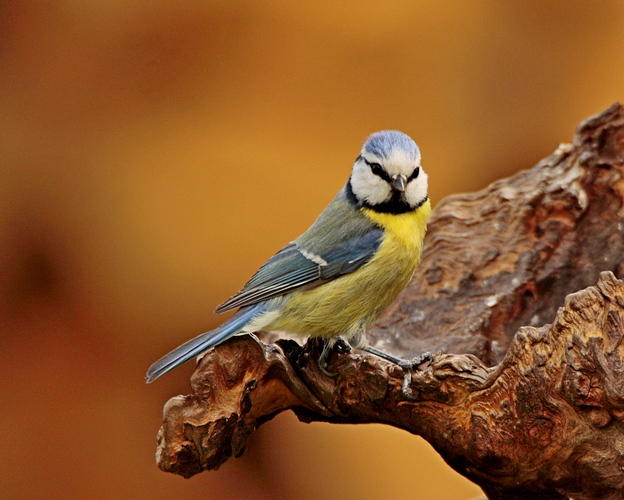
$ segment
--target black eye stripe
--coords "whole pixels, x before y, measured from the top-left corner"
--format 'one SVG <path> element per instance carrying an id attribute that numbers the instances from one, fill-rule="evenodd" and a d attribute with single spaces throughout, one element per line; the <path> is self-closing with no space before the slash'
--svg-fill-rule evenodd
<path id="1" fill-rule="evenodd" d="M 376 162 L 371 162 L 367 160 L 367 159 L 360 155 L 358 158 L 365 162 L 369 167 L 371 169 L 372 173 L 378 176 L 387 182 L 390 183 L 392 180 L 389 174 L 385 170 L 382 165 Z M 420 171 L 420 167 L 416 167 L 412 173 L 407 180 L 407 183 L 415 179 L 419 176 Z"/>
<path id="2" fill-rule="evenodd" d="M 390 176 L 380 164 L 375 162 L 370 162 L 364 157 L 360 156 L 361 159 L 368 165 L 372 172 L 374 174 L 378 176 L 384 180 L 389 183 L 392 182 Z"/>

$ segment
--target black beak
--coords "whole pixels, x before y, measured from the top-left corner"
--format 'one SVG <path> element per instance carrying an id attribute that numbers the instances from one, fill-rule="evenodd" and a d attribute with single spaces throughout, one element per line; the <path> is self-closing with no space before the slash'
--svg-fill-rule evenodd
<path id="1" fill-rule="evenodd" d="M 391 187 L 395 190 L 399 192 L 404 192 L 407 184 L 407 177 L 404 175 L 399 174 L 397 175 L 393 175 L 391 178 Z"/>

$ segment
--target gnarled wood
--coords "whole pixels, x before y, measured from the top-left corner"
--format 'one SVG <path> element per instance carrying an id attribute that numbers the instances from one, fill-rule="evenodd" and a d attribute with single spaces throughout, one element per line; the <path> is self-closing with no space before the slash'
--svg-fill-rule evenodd
<path id="1" fill-rule="evenodd" d="M 158 464 L 162 469 L 188 477 L 203 470 L 218 468 L 227 458 L 241 455 L 253 430 L 280 411 L 293 409 L 302 421 L 381 422 L 399 427 L 426 438 L 452 467 L 480 485 L 490 498 L 624 498 L 624 349 L 623 345 L 624 283 L 615 277 L 624 275 L 624 108 L 618 104 L 581 124 L 572 144 L 563 146 L 533 168 L 496 183 L 478 193 L 448 197 L 434 211 L 420 265 L 411 283 L 370 332 L 371 344 L 407 358 L 429 350 L 438 354 L 409 373 L 409 391 L 403 391 L 404 370 L 376 357 L 358 351 L 334 352 L 328 369 L 340 373 L 335 379 L 324 376 L 316 363 L 321 348 L 314 340 L 302 347 L 290 339 L 268 345 L 252 337 L 237 337 L 206 353 L 192 378 L 193 394 L 168 401 L 158 443 Z"/>

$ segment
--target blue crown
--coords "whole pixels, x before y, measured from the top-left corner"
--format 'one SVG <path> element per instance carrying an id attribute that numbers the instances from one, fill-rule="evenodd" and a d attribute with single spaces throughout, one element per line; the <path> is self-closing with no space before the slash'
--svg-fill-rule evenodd
<path id="1" fill-rule="evenodd" d="M 385 130 L 371 134 L 364 144 L 363 151 L 376 155 L 380 158 L 387 159 L 390 157 L 393 151 L 399 149 L 413 157 L 415 161 L 420 155 L 419 148 L 413 140 L 407 135 L 399 131 L 391 130 Z"/>

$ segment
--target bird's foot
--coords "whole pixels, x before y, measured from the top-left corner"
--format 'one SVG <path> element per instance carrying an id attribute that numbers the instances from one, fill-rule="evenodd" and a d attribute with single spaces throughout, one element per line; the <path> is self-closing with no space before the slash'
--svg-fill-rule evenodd
<path id="1" fill-rule="evenodd" d="M 404 369 L 404 377 L 402 387 L 402 394 L 407 400 L 416 401 L 418 398 L 411 389 L 412 377 L 412 370 L 419 367 L 422 363 L 434 361 L 435 355 L 430 352 L 426 352 L 410 360 L 404 360 L 399 365 Z"/>
<path id="2" fill-rule="evenodd" d="M 329 358 L 334 351 L 341 354 L 350 352 L 351 346 L 343 338 L 337 337 L 339 338 L 326 340 L 322 351 L 318 361 L 319 368 L 325 376 L 333 378 L 337 377 L 340 374 L 336 372 L 331 372 L 327 370 Z"/>
<path id="3" fill-rule="evenodd" d="M 417 398 L 411 390 L 412 374 L 412 370 L 419 367 L 422 363 L 433 361 L 434 356 L 431 352 L 426 352 L 416 357 L 409 360 L 402 359 L 370 346 L 366 346 L 361 349 L 385 359 L 401 367 L 404 372 L 404 377 L 402 387 L 402 394 L 409 400 L 416 400 Z"/>
<path id="4" fill-rule="evenodd" d="M 433 361 L 435 357 L 431 352 L 425 352 L 420 355 L 409 360 L 401 360 L 398 364 L 405 370 L 411 370 L 416 368 L 423 363 Z"/>
<path id="5" fill-rule="evenodd" d="M 351 352 L 351 346 L 344 338 L 340 337 L 338 337 L 335 341 L 333 347 L 333 351 L 339 354 L 347 354 Z"/>

